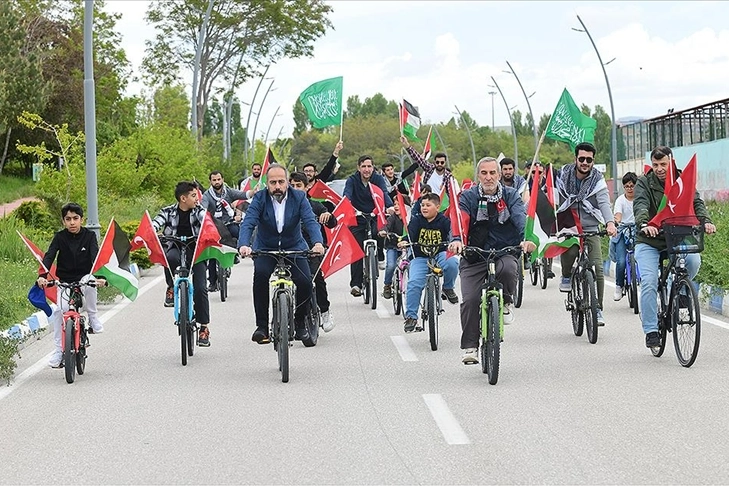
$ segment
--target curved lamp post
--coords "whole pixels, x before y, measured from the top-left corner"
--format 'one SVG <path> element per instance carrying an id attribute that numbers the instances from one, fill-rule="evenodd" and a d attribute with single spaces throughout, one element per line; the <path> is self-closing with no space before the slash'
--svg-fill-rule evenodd
<path id="1" fill-rule="evenodd" d="M 511 125 L 514 144 L 514 159 L 518 167 L 518 150 L 517 137 L 516 130 L 511 110 L 505 98 L 501 89 L 493 76 L 490 76 L 494 84 L 493 86 L 497 89 L 503 100 L 509 116 Z"/>
<path id="2" fill-rule="evenodd" d="M 586 26 L 579 16 L 577 15 L 578 20 L 582 26 L 582 29 L 571 28 L 572 30 L 586 33 L 595 51 L 601 66 L 604 75 L 609 97 L 611 113 L 611 169 L 613 181 L 613 201 L 617 198 L 618 194 L 617 173 L 617 156 L 616 123 L 613 100 L 611 89 L 605 66 L 609 64 L 615 60 L 615 57 L 606 63 L 603 63 L 602 59 L 597 47 Z"/>
<path id="3" fill-rule="evenodd" d="M 471 133 L 467 123 L 466 122 L 463 117 L 462 114 L 455 104 L 454 104 L 457 113 L 459 116 L 461 120 L 467 131 L 472 151 L 473 161 L 474 167 L 477 163 L 475 149 Z"/>
<path id="4" fill-rule="evenodd" d="M 253 106 L 255 103 L 256 98 L 261 85 L 264 79 L 269 79 L 265 77 L 270 66 L 270 63 L 264 71 L 254 93 L 253 99 L 249 105 L 249 111 L 246 124 L 244 142 L 244 147 L 243 151 L 244 155 L 244 159 L 246 167 L 246 172 L 247 174 L 248 156 L 248 138 L 250 133 L 249 131 L 251 115 L 253 112 Z M 255 136 L 255 132 L 251 141 L 253 143 Z"/>
<path id="5" fill-rule="evenodd" d="M 280 105 L 279 105 L 276 110 L 271 120 L 267 130 L 265 133 L 264 139 L 265 143 L 268 143 L 268 136 L 273 124 L 273 123 L 277 116 L 279 116 Z"/>
<path id="6" fill-rule="evenodd" d="M 251 160 L 255 161 L 255 135 L 257 128 L 258 121 L 263 109 L 267 96 L 272 90 L 273 85 L 276 79 L 272 79 L 271 83 L 268 88 L 259 107 L 259 111 L 255 121 L 252 133 L 252 137 L 251 142 L 252 143 L 251 150 Z"/>
<path id="7" fill-rule="evenodd" d="M 507 60 L 506 62 L 510 70 L 511 71 L 503 71 L 506 73 L 513 74 L 516 79 L 523 94 L 525 98 L 529 112 L 532 118 L 533 131 L 535 142 L 535 155 L 539 144 L 539 137 L 537 131 L 536 121 L 533 114 L 530 104 L 529 100 L 535 93 L 535 92 L 528 96 L 527 96 L 522 84 L 519 79 L 515 71 Z"/>
<path id="8" fill-rule="evenodd" d="M 198 42 L 196 48 L 195 59 L 193 69 L 193 81 L 192 112 L 191 117 L 193 134 L 196 140 L 198 136 L 198 125 L 197 102 L 198 80 L 203 43 L 206 35 L 207 26 L 213 5 L 215 0 L 210 0 L 204 16 L 202 25 L 199 33 Z"/>

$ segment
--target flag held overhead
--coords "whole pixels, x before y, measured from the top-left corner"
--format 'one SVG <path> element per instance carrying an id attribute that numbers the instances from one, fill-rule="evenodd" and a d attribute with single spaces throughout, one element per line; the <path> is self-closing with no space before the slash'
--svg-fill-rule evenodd
<path id="1" fill-rule="evenodd" d="M 305 108 L 313 127 L 319 129 L 335 125 L 340 125 L 342 121 L 343 78 L 343 76 L 327 79 L 314 83 L 305 89 L 301 94 L 299 98 Z"/>
<path id="2" fill-rule="evenodd" d="M 400 121 L 401 133 L 411 140 L 419 140 L 417 136 L 417 131 L 421 125 L 419 109 L 404 99 L 400 105 Z"/>
<path id="3" fill-rule="evenodd" d="M 597 122 L 592 118 L 583 114 L 572 98 L 567 89 L 565 88 L 551 117 L 546 128 L 545 136 L 551 139 L 568 143 L 573 151 L 580 142 L 593 142 Z"/>

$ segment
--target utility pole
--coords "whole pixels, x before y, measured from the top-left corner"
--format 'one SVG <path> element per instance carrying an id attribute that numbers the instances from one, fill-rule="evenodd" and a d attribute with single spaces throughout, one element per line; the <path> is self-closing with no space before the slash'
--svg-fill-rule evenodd
<path id="1" fill-rule="evenodd" d="M 489 91 L 488 94 L 491 95 L 491 101 L 492 121 L 492 132 L 495 132 L 495 124 L 494 105 L 494 96 L 496 93 L 496 91 Z"/>
<path id="2" fill-rule="evenodd" d="M 84 9 L 84 111 L 85 137 L 86 173 L 87 215 L 87 227 L 96 234 L 98 240 L 100 236 L 100 228 L 98 212 L 98 195 L 96 145 L 95 91 L 95 85 L 93 72 L 93 34 L 94 4 L 93 0 L 85 0 Z"/>

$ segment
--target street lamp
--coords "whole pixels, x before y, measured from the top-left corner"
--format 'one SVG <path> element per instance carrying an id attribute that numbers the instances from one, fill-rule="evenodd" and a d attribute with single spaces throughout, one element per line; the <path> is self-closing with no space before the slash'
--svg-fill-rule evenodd
<path id="1" fill-rule="evenodd" d="M 528 96 L 527 96 L 522 84 L 519 79 L 515 71 L 507 60 L 506 62 L 509 67 L 510 71 L 503 71 L 506 73 L 513 74 L 517 81 L 526 101 L 528 109 L 532 119 L 533 131 L 535 142 L 535 156 L 538 149 L 539 139 L 537 131 L 536 122 L 530 105 L 529 98 L 535 94 L 535 92 Z"/>
<path id="2" fill-rule="evenodd" d="M 476 163 L 477 163 L 475 149 L 472 137 L 469 126 L 468 125 L 462 115 L 462 114 L 455 104 L 454 104 L 457 114 L 458 114 L 460 118 L 462 123 L 466 128 L 470 143 L 472 151 L 474 167 Z"/>
<path id="3" fill-rule="evenodd" d="M 267 72 L 270 67 L 270 63 L 264 71 L 255 90 L 253 98 L 250 104 L 245 102 L 241 102 L 249 106 L 249 111 L 247 119 L 245 131 L 244 146 L 244 157 L 246 168 L 245 170 L 247 174 L 248 156 L 248 141 L 250 121 L 251 116 L 254 104 L 260 87 L 264 79 L 272 79 L 270 78 L 265 78 Z M 252 141 L 253 144 L 253 138 Z"/>
<path id="4" fill-rule="evenodd" d="M 518 167 L 518 149 L 516 128 L 514 122 L 512 114 L 512 110 L 506 100 L 501 89 L 493 76 L 490 76 L 494 84 L 488 87 L 494 87 L 497 89 L 503 100 L 509 116 L 511 125 L 514 144 L 514 159 Z"/>
<path id="5" fill-rule="evenodd" d="M 586 26 L 579 16 L 577 15 L 578 20 L 582 26 L 582 29 L 571 28 L 575 31 L 586 33 L 595 51 L 601 66 L 604 75 L 609 97 L 611 113 L 611 169 L 613 181 L 613 201 L 618 197 L 617 170 L 617 146 L 616 123 L 613 99 L 610 85 L 605 66 L 609 64 L 615 60 L 615 57 L 606 63 L 603 63 L 601 56 L 595 43 Z"/>
<path id="6" fill-rule="evenodd" d="M 84 80 L 83 84 L 84 102 L 85 145 L 86 163 L 86 185 L 87 207 L 87 227 L 96 234 L 96 238 L 100 238 L 100 228 L 98 212 L 97 157 L 96 136 L 96 118 L 95 87 L 93 65 L 93 26 L 94 10 L 93 1 L 86 0 L 84 4 L 84 36 L 83 40 L 84 50 Z"/>
<path id="7" fill-rule="evenodd" d="M 192 130 L 197 142 L 198 130 L 197 95 L 198 87 L 198 81 L 202 50 L 203 43 L 206 35 L 207 27 L 213 5 L 215 0 L 209 0 L 208 6 L 204 16 L 202 25 L 199 33 L 197 46 L 196 47 L 195 60 L 193 68 L 193 84 L 192 107 Z"/>
<path id="8" fill-rule="evenodd" d="M 494 105 L 494 96 L 496 93 L 496 91 L 489 91 L 488 94 L 491 95 L 492 120 L 492 132 L 495 132 L 495 124 Z"/>
<path id="9" fill-rule="evenodd" d="M 279 105 L 276 110 L 271 120 L 265 135 L 264 139 L 265 143 L 268 143 L 268 136 L 274 121 L 276 117 L 282 115 L 278 113 L 280 109 L 280 105 Z"/>
<path id="10" fill-rule="evenodd" d="M 271 83 L 268 88 L 259 107 L 259 112 L 254 123 L 254 127 L 252 132 L 253 136 L 252 139 L 251 156 L 251 160 L 255 160 L 255 135 L 257 128 L 258 121 L 267 97 L 270 92 L 277 88 L 272 89 L 275 79 L 272 79 Z"/>

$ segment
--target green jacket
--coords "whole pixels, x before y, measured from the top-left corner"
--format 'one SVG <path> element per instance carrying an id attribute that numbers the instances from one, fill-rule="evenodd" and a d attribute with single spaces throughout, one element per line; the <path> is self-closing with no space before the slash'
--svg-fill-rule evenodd
<path id="1" fill-rule="evenodd" d="M 643 225 L 647 224 L 658 212 L 658 207 L 664 195 L 664 183 L 659 180 L 652 170 L 643 176 L 639 177 L 635 187 L 635 194 L 633 203 L 633 207 L 635 218 L 636 228 L 640 229 Z M 637 232 L 637 243 L 645 243 L 659 250 L 664 250 L 666 247 L 665 239 L 661 237 L 653 238 L 647 236 L 640 231 Z M 695 213 L 698 218 L 704 218 L 706 222 L 711 222 L 709 215 L 703 200 L 701 198 L 697 190 L 694 197 L 694 207 Z"/>

